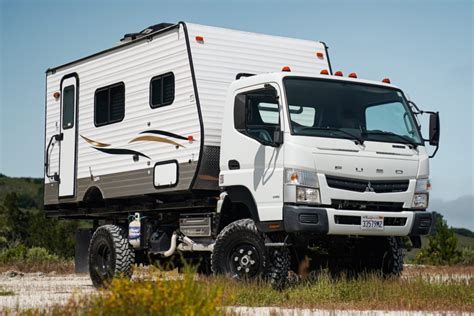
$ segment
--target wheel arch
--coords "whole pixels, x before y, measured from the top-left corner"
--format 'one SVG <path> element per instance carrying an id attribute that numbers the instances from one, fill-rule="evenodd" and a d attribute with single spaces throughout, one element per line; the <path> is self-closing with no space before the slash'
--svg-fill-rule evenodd
<path id="1" fill-rule="evenodd" d="M 226 195 L 221 208 L 220 214 L 219 227 L 219 231 L 223 228 L 228 224 L 236 220 L 247 218 L 252 219 L 255 223 L 259 223 L 260 219 L 258 213 L 258 209 L 255 201 L 252 194 L 249 189 L 244 186 L 232 186 L 224 188 Z"/>

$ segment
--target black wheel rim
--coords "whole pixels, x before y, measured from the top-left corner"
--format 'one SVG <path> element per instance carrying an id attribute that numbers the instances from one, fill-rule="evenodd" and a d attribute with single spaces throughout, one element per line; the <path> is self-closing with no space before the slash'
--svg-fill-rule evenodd
<path id="1" fill-rule="evenodd" d="M 254 277 L 259 273 L 261 264 L 261 257 L 259 253 L 255 247 L 250 244 L 246 243 L 236 245 L 230 252 L 229 259 L 231 273 L 239 278 L 250 278 Z"/>
<path id="2" fill-rule="evenodd" d="M 113 273 L 112 258 L 112 253 L 110 247 L 104 242 L 102 242 L 98 245 L 97 250 L 97 254 L 96 269 L 98 273 L 101 277 L 103 279 L 107 279 L 111 277 Z"/>

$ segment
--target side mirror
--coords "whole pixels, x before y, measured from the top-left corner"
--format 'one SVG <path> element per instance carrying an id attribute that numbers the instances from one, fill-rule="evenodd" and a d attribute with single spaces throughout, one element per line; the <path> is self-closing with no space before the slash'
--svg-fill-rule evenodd
<path id="1" fill-rule="evenodd" d="M 273 137 L 273 142 L 272 147 L 278 147 L 283 144 L 284 133 L 279 129 L 281 128 L 277 128 L 274 132 Z"/>
<path id="2" fill-rule="evenodd" d="M 430 113 L 429 128 L 429 144 L 433 146 L 437 146 L 439 145 L 440 133 L 440 124 L 439 113 L 437 112 L 432 112 L 434 113 Z"/>

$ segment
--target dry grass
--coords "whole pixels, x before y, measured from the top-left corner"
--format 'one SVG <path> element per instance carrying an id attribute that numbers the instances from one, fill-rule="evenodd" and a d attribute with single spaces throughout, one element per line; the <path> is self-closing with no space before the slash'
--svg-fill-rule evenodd
<path id="1" fill-rule="evenodd" d="M 454 275 L 468 275 L 474 277 L 474 265 L 468 266 L 436 266 L 414 265 L 405 265 L 405 274 L 412 276 L 413 275 L 419 274 Z"/>
<path id="2" fill-rule="evenodd" d="M 100 295 L 72 299 L 66 306 L 57 306 L 47 311 L 48 315 L 131 315 L 210 315 L 222 313 L 225 306 L 237 306 L 302 308 L 368 310 L 410 310 L 433 311 L 457 311 L 474 312 L 474 282 L 431 282 L 420 276 L 408 278 L 386 280 L 374 275 L 367 275 L 357 279 L 340 278 L 334 279 L 324 272 L 312 280 L 307 279 L 296 284 L 283 291 L 274 291 L 268 283 L 261 281 L 237 281 L 222 277 L 201 277 L 189 272 L 180 275 L 163 273 L 153 269 L 140 271 L 140 276 L 133 281 L 125 280 L 115 280 L 109 290 L 102 291 Z M 26 313 L 37 315 L 45 313 L 37 310 L 31 310 Z"/>

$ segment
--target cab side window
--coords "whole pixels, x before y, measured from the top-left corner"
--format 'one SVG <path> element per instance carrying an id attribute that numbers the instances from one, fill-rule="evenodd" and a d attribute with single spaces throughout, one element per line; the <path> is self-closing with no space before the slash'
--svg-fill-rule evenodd
<path id="1" fill-rule="evenodd" d="M 279 106 L 277 92 L 273 87 L 269 86 L 262 89 L 247 92 L 236 95 L 234 110 L 234 120 L 235 128 L 240 132 L 250 137 L 255 139 L 265 145 L 267 145 L 272 142 L 274 132 L 279 129 L 280 123 Z"/>

